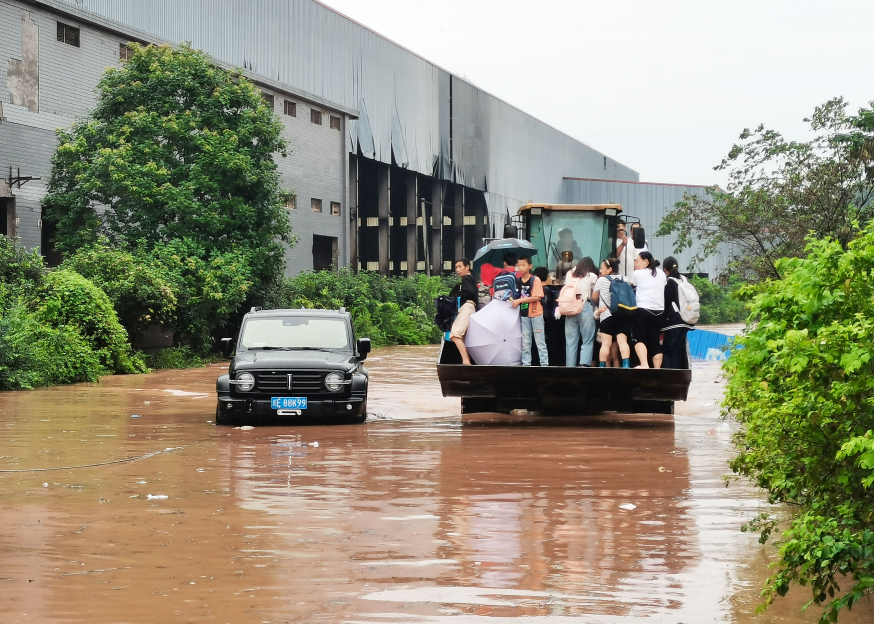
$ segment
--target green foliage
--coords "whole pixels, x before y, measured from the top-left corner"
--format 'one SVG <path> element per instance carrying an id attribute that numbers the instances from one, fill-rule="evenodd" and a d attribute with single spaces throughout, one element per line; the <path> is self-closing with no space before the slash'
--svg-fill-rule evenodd
<path id="1" fill-rule="evenodd" d="M 75 329 L 85 340 L 98 359 L 102 367 L 109 373 L 145 373 L 147 369 L 142 359 L 134 355 L 128 342 L 128 335 L 120 323 L 111 302 L 105 293 L 87 279 L 71 271 L 59 270 L 50 273 L 45 277 L 43 285 L 39 290 L 36 317 L 40 322 L 51 327 Z"/>
<path id="2" fill-rule="evenodd" d="M 696 277 L 692 277 L 690 281 L 698 291 L 701 307 L 699 324 L 715 324 L 743 322 L 747 316 L 746 306 L 739 298 L 736 290 L 713 282 L 707 279 Z"/>
<path id="3" fill-rule="evenodd" d="M 135 253 L 109 247 L 102 241 L 93 245 L 83 248 L 64 260 L 61 268 L 73 271 L 85 277 L 101 289 L 110 299 L 122 325 L 132 338 L 153 323 L 167 328 L 174 325 L 177 300 L 173 287 L 173 276 L 165 266 L 155 261 L 154 257 L 140 250 Z"/>
<path id="4" fill-rule="evenodd" d="M 39 322 L 19 299 L 11 306 L 0 312 L 0 390 L 32 389 L 40 386 L 87 381 L 97 381 L 105 371 L 100 361 L 88 343 L 75 328 L 65 327 L 55 328 Z"/>
<path id="5" fill-rule="evenodd" d="M 811 586 L 812 602 L 825 606 L 820 622 L 836 621 L 839 610 L 850 607 L 874 587 L 874 510 L 871 486 L 874 481 L 874 362 L 871 345 L 874 341 L 874 225 L 869 225 L 844 247 L 843 241 L 809 239 L 804 258 L 783 259 L 776 264 L 783 278 L 759 286 L 751 304 L 751 317 L 759 320 L 739 341 L 741 349 L 734 349 L 725 366 L 728 379 L 725 408 L 745 426 L 734 438 L 740 454 L 730 463 L 735 472 L 750 477 L 768 493 L 770 503 L 790 503 L 793 514 L 791 526 L 781 534 L 777 570 L 766 586 L 767 602 L 785 594 L 793 583 Z M 760 522 L 756 528 L 765 540 L 776 525 L 776 519 Z M 840 577 L 848 579 L 844 591 L 837 585 Z"/>
<path id="6" fill-rule="evenodd" d="M 847 103 L 840 97 L 818 107 L 808 121 L 815 136 L 808 142 L 788 141 L 779 133 L 760 126 L 753 131 L 745 129 L 729 153 L 715 169 L 730 173 L 727 191 L 712 186 L 704 197 L 688 195 L 665 215 L 655 236 L 676 233 L 675 248 L 677 252 L 690 248 L 693 242 L 701 243 L 691 266 L 715 253 L 721 245 L 731 244 L 735 255 L 731 260 L 730 272 L 748 281 L 781 277 L 778 259 L 803 256 L 807 237 L 811 233 L 818 238 L 832 237 L 844 248 L 855 235 L 854 223 L 867 224 L 874 216 L 874 149 L 868 149 L 864 132 L 849 142 L 844 134 L 850 129 L 865 126 L 865 122 L 845 115 Z"/>
<path id="7" fill-rule="evenodd" d="M 437 343 L 442 333 L 432 322 L 436 311 L 433 298 L 449 292 L 451 283 L 439 277 L 430 277 L 420 274 L 410 277 L 382 277 L 376 273 L 362 272 L 356 275 L 346 268 L 336 273 L 328 271 L 305 273 L 285 280 L 266 295 L 264 306 L 270 308 L 319 308 L 336 309 L 343 306 L 352 314 L 357 336 L 370 338 L 375 346 Z"/>
<path id="8" fill-rule="evenodd" d="M 192 49 L 134 45 L 131 59 L 105 73 L 99 84 L 96 109 L 68 130 L 60 130 L 47 193 L 43 203 L 47 219 L 57 224 L 56 247 L 68 254 L 87 246 L 109 261 L 107 246 L 144 258 L 147 253 L 158 263 L 153 272 L 137 266 L 134 258 L 124 256 L 127 274 L 111 280 L 102 266 L 89 271 L 86 260 L 76 263 L 76 270 L 94 277 L 107 289 L 128 329 L 136 329 L 148 316 L 166 320 L 172 311 L 172 301 L 160 308 L 154 296 L 168 280 L 177 299 L 174 328 L 187 336 L 199 351 L 210 347 L 210 332 L 223 325 L 240 307 L 280 279 L 284 268 L 284 243 L 294 243 L 283 199 L 289 192 L 281 189 L 274 155 L 286 155 L 288 149 L 280 134 L 282 124 L 264 103 L 259 90 L 239 73 L 217 68 L 204 53 Z"/>
<path id="9" fill-rule="evenodd" d="M 176 347 L 161 349 L 154 353 L 145 356 L 146 362 L 151 369 L 179 369 L 203 367 L 210 363 L 212 359 L 203 357 L 194 353 L 189 347 L 184 346 L 180 347 Z"/>
<path id="10" fill-rule="evenodd" d="M 29 253 L 13 239 L 0 234 L 0 284 L 6 284 L 14 287 L 18 290 L 25 289 L 31 289 L 40 283 L 46 270 L 41 256 L 37 250 Z"/>

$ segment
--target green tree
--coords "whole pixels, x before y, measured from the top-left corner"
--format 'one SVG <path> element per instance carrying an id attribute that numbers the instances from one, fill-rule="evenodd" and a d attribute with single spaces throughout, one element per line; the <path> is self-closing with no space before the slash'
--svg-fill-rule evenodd
<path id="1" fill-rule="evenodd" d="M 778 259 L 804 255 L 806 237 L 811 234 L 817 238 L 832 238 L 845 247 L 855 234 L 853 223 L 867 224 L 874 215 L 874 176 L 872 172 L 874 150 L 854 149 L 844 135 L 860 123 L 846 115 L 846 102 L 840 97 L 818 107 L 807 121 L 816 136 L 808 142 L 788 141 L 779 133 L 761 125 L 753 131 L 745 129 L 729 153 L 714 170 L 729 172 L 728 190 L 713 187 L 702 197 L 688 195 L 665 215 L 655 236 L 676 234 L 675 251 L 681 252 L 697 241 L 701 245 L 693 260 L 694 264 L 715 253 L 720 246 L 727 244 L 733 248 L 732 272 L 746 280 L 780 277 Z"/>
<path id="2" fill-rule="evenodd" d="M 134 45 L 132 57 L 120 67 L 108 70 L 99 83 L 97 105 L 91 113 L 67 130 L 60 130 L 47 193 L 43 203 L 47 219 L 57 224 L 56 247 L 68 254 L 104 239 L 113 247 L 151 251 L 181 241 L 195 266 L 227 265 L 230 257 L 245 258 L 244 280 L 227 279 L 223 282 L 251 295 L 280 278 L 285 265 L 282 242 L 293 243 L 274 156 L 287 154 L 279 120 L 264 102 L 258 89 L 237 71 L 228 71 L 214 65 L 204 53 L 192 49 Z M 207 271 L 192 269 L 184 275 L 195 301 L 223 301 L 204 317 L 202 306 L 195 316 L 208 319 L 207 331 L 221 325 L 228 320 L 229 301 L 238 299 L 236 293 L 214 290 L 218 284 Z M 195 327 L 197 346 L 204 346 L 203 326 Z"/>
<path id="3" fill-rule="evenodd" d="M 825 605 L 820 622 L 836 621 L 839 610 L 850 607 L 874 587 L 874 507 L 871 502 L 874 471 L 874 326 L 871 311 L 874 300 L 874 223 L 851 241 L 809 239 L 803 257 L 776 260 L 776 269 L 784 278 L 760 284 L 751 305 L 751 318 L 759 319 L 742 337 L 724 367 L 728 378 L 725 409 L 744 425 L 734 438 L 740 454 L 730 463 L 735 472 L 749 477 L 768 492 L 769 502 L 786 504 L 792 523 L 782 534 L 776 573 L 768 581 L 765 593 L 768 603 L 785 594 L 794 583 L 811 587 L 813 603 Z M 746 527 L 761 531 L 761 540 L 764 544 L 782 517 L 766 514 Z"/>

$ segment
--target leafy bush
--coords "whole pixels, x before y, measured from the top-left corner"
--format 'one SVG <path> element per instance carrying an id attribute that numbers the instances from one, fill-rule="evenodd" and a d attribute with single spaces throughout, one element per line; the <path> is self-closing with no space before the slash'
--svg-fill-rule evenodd
<path id="1" fill-rule="evenodd" d="M 743 322 L 747 316 L 746 306 L 738 296 L 737 290 L 730 287 L 722 286 L 707 279 L 696 277 L 692 277 L 690 281 L 698 291 L 701 305 L 699 324 L 714 324 Z"/>
<path id="2" fill-rule="evenodd" d="M 759 320 L 739 341 L 725 365 L 728 380 L 725 408 L 745 426 L 734 438 L 740 454 L 731 462 L 732 469 L 767 490 L 770 503 L 788 503 L 793 516 L 791 526 L 782 533 L 777 570 L 766 585 L 767 602 L 785 594 L 793 583 L 811 586 L 813 603 L 825 605 L 820 622 L 836 621 L 839 610 L 851 606 L 874 587 L 874 511 L 871 486 L 874 481 L 874 397 L 874 318 L 870 315 L 874 301 L 874 226 L 869 226 L 843 250 L 840 242 L 832 240 L 808 240 L 805 259 L 784 259 L 778 265 L 783 278 L 760 286 L 752 302 L 751 317 Z M 760 531 L 762 543 L 768 539 L 780 518 L 764 516 L 746 527 Z M 838 585 L 838 579 L 847 579 L 844 592 Z"/>
<path id="3" fill-rule="evenodd" d="M 270 308 L 323 308 L 334 309 L 344 306 L 352 315 L 357 336 L 370 337 L 375 346 L 402 344 L 427 344 L 439 341 L 441 333 L 432 321 L 436 311 L 433 300 L 437 295 L 449 293 L 451 283 L 439 277 L 430 277 L 420 274 L 410 277 L 384 277 L 372 272 L 354 273 L 346 268 L 336 273 L 328 271 L 303 273 L 293 278 L 286 279 L 265 295 L 264 306 Z"/>
<path id="4" fill-rule="evenodd" d="M 72 271 L 59 270 L 47 274 L 40 290 L 36 315 L 38 320 L 45 324 L 58 329 L 66 327 L 77 330 L 89 345 L 106 371 L 112 373 L 145 373 L 147 369 L 142 359 L 132 353 L 127 333 L 120 323 L 111 302 L 105 293 L 87 279 Z"/>
<path id="5" fill-rule="evenodd" d="M 0 313 L 0 390 L 32 389 L 39 386 L 87 381 L 97 381 L 104 372 L 104 368 L 86 340 L 73 328 L 66 327 L 54 328 L 39 322 L 20 300 Z"/>
<path id="6" fill-rule="evenodd" d="M 243 248 L 227 252 L 208 252 L 197 243 L 187 239 L 170 241 L 156 246 L 151 255 L 155 262 L 166 268 L 170 277 L 173 290 L 177 298 L 176 318 L 173 324 L 173 329 L 183 334 L 198 352 L 207 353 L 215 346 L 210 333 L 217 328 L 223 327 L 244 308 L 244 303 L 252 299 L 258 283 L 252 269 L 257 263 L 256 255 Z"/>
<path id="7" fill-rule="evenodd" d="M 91 246 L 83 248 L 63 261 L 61 268 L 72 270 L 88 279 L 106 293 L 112 303 L 120 322 L 132 339 L 149 325 L 158 324 L 164 327 L 172 327 L 177 300 L 172 285 L 173 278 L 167 268 L 142 251 L 136 254 L 107 246 L 104 240 Z"/>
<path id="8" fill-rule="evenodd" d="M 28 252 L 13 239 L 0 234 L 0 283 L 14 285 L 19 289 L 30 289 L 39 284 L 46 271 L 43 260 L 38 251 Z"/>
<path id="9" fill-rule="evenodd" d="M 179 369 L 203 367 L 210 363 L 210 358 L 205 358 L 195 353 L 186 346 L 161 349 L 152 354 L 145 355 L 145 360 L 150 369 Z"/>

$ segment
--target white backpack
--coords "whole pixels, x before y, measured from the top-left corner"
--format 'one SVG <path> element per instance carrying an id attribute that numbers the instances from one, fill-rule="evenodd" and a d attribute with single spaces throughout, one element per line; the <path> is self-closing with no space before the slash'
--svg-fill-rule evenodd
<path id="1" fill-rule="evenodd" d="M 678 285 L 679 314 L 683 321 L 688 324 L 693 325 L 699 320 L 700 314 L 700 307 L 699 294 L 693 285 L 682 275 L 680 279 L 672 278 Z"/>

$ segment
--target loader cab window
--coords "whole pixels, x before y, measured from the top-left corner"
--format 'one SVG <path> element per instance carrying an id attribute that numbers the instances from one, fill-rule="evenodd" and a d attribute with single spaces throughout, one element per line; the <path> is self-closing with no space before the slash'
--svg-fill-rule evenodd
<path id="1" fill-rule="evenodd" d="M 607 230 L 607 219 L 602 211 L 557 211 L 543 210 L 540 215 L 529 215 L 529 225 L 530 241 L 537 247 L 538 253 L 536 259 L 539 264 L 544 264 L 552 270 L 561 259 L 561 251 L 572 251 L 574 263 L 584 256 L 595 258 L 603 258 L 602 249 L 609 246 L 609 234 Z"/>

